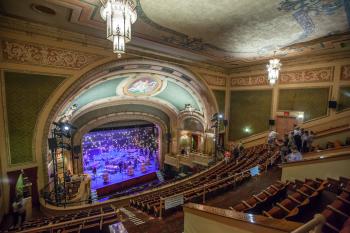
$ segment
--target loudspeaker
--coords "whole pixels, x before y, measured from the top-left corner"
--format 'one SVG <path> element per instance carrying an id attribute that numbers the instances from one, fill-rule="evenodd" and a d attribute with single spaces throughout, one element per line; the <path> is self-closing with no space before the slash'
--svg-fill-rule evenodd
<path id="1" fill-rule="evenodd" d="M 329 101 L 328 106 L 330 108 L 331 108 L 335 109 L 337 106 L 337 101 Z"/>
<path id="2" fill-rule="evenodd" d="M 73 147 L 73 153 L 75 154 L 79 154 L 81 151 L 81 146 L 79 145 L 77 145 Z"/>
<path id="3" fill-rule="evenodd" d="M 55 150 L 57 147 L 57 143 L 55 139 L 56 138 L 49 138 L 48 141 L 48 145 L 50 150 Z"/>
<path id="4" fill-rule="evenodd" d="M 275 120 L 274 119 L 270 119 L 269 122 L 269 126 L 274 126 L 275 124 Z"/>

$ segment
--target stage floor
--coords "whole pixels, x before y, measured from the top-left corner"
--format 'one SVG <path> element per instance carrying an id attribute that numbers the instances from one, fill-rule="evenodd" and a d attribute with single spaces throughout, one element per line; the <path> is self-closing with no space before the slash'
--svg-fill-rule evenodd
<path id="1" fill-rule="evenodd" d="M 92 178 L 91 183 L 91 189 L 98 189 L 115 184 L 119 183 L 136 178 L 150 174 L 158 171 L 158 168 L 155 160 L 151 160 L 149 165 L 147 167 L 147 171 L 145 172 L 141 172 L 141 169 L 138 168 L 134 170 L 134 175 L 130 176 L 128 175 L 126 171 L 125 171 L 121 173 L 118 172 L 114 174 L 109 174 L 109 182 L 105 183 L 103 179 L 103 173 L 101 169 L 97 170 L 96 176 L 95 177 L 92 173 L 91 178 Z"/>

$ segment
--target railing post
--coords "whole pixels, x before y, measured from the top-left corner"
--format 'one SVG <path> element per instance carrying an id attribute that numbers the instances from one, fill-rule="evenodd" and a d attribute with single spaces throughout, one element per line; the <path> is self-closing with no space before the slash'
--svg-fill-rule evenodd
<path id="1" fill-rule="evenodd" d="M 205 202 L 205 198 L 206 188 L 206 184 L 204 184 L 203 189 L 203 205 Z"/>
<path id="2" fill-rule="evenodd" d="M 162 203 L 163 199 L 164 198 L 160 197 L 160 209 L 159 216 L 161 220 L 162 218 Z"/>

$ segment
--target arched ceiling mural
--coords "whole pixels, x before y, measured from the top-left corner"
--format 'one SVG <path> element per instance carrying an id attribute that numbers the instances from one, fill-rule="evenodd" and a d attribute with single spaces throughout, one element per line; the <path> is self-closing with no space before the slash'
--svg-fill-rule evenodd
<path id="1" fill-rule="evenodd" d="M 90 111 L 80 116 L 71 123 L 75 126 L 75 127 L 80 128 L 82 127 L 91 121 L 103 116 L 107 116 L 110 114 L 120 113 L 127 112 L 133 112 L 149 114 L 157 117 L 169 128 L 170 124 L 170 120 L 168 115 L 167 115 L 162 111 L 158 109 L 153 107 L 136 104 L 132 105 L 123 105 L 100 108 Z"/>
<path id="2" fill-rule="evenodd" d="M 150 0 L 135 0 L 137 6 L 138 18 L 133 28 L 133 40 L 127 48 L 134 51 L 156 51 L 179 58 L 183 57 L 194 61 L 213 64 L 227 68 L 233 68 L 269 58 L 273 55 L 273 51 L 277 49 L 279 57 L 294 57 L 300 55 L 325 53 L 331 50 L 338 51 L 350 48 L 350 36 L 349 32 L 350 20 L 350 2 L 346 0 L 266 0 L 262 1 L 254 0 L 223 0 L 219 1 L 205 0 L 193 0 L 189 1 L 167 0 L 158 1 Z M 0 12 L 5 15 L 53 26 L 62 29 L 87 34 L 103 39 L 105 35 L 105 23 L 98 14 L 101 4 L 99 0 L 0 0 Z M 52 9 L 56 13 L 49 16 L 33 10 L 33 4 L 43 5 Z"/>
<path id="3" fill-rule="evenodd" d="M 91 110 L 99 107 L 103 104 L 108 104 L 114 101 L 122 103 L 126 101 L 139 101 L 152 102 L 158 104 L 162 108 L 161 106 L 167 107 L 177 113 L 184 109 L 186 104 L 189 104 L 194 107 L 196 111 L 203 114 L 203 109 L 197 97 L 191 94 L 191 90 L 175 80 L 161 75 L 146 73 L 137 73 L 139 74 L 118 75 L 110 77 L 106 80 L 102 80 L 90 86 L 83 89 L 81 93 L 77 94 L 66 108 L 64 112 L 73 105 L 77 105 L 73 117 L 73 118 L 78 115 L 88 108 Z M 129 111 L 134 110 L 134 105 L 129 107 Z"/>

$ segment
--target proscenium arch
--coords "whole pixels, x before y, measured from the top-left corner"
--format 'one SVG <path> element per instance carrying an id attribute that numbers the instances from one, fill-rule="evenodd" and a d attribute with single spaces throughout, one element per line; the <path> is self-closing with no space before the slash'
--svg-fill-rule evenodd
<path id="1" fill-rule="evenodd" d="M 70 87 L 65 90 L 57 102 L 53 106 L 47 119 L 37 119 L 46 123 L 40 137 L 35 139 L 35 145 L 41 145 L 41 153 L 43 166 L 46 170 L 48 147 L 47 138 L 50 134 L 50 128 L 53 121 L 57 120 L 58 116 L 64 109 L 77 95 L 79 93 L 91 85 L 114 75 L 137 73 L 152 73 L 162 75 L 173 79 L 188 89 L 193 96 L 198 99 L 199 102 L 203 109 L 203 124 L 207 129 L 210 125 L 208 120 L 213 113 L 217 112 L 217 105 L 214 96 L 206 83 L 191 72 L 179 66 L 163 62 L 141 59 L 127 59 L 114 61 L 98 66 L 87 72 L 75 81 Z M 47 169 L 43 174 L 47 173 Z M 47 176 L 43 178 L 47 180 Z"/>

